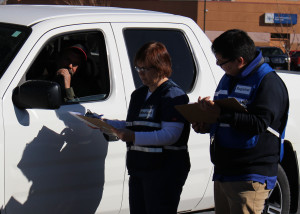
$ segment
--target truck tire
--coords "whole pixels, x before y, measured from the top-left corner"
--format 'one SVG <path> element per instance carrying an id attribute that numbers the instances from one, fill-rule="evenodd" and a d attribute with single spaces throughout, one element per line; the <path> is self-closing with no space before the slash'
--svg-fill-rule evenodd
<path id="1" fill-rule="evenodd" d="M 277 179 L 276 184 L 273 190 L 270 191 L 268 199 L 266 200 L 265 207 L 263 213 L 264 214 L 288 214 L 290 209 L 290 203 L 291 199 L 289 182 L 285 172 L 281 166 L 280 164 L 278 167 L 278 175 Z"/>

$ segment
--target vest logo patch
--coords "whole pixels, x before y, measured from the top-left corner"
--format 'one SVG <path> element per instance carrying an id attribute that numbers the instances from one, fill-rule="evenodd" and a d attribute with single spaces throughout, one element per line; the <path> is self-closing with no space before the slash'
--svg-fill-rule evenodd
<path id="1" fill-rule="evenodd" d="M 154 111 L 153 106 L 150 106 L 150 108 L 141 109 L 139 114 L 139 118 L 147 118 L 145 119 L 153 118 L 154 116 Z"/>
<path id="2" fill-rule="evenodd" d="M 216 97 L 220 95 L 228 95 L 228 91 L 226 90 L 218 90 L 220 91 L 216 91 L 214 95 Z"/>
<path id="3" fill-rule="evenodd" d="M 246 95 L 250 95 L 252 87 L 248 86 L 241 85 L 237 85 L 235 91 L 235 93 L 245 94 Z"/>

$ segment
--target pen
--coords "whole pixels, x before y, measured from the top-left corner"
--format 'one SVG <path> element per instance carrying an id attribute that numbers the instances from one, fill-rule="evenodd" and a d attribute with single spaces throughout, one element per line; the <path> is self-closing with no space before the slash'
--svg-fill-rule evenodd
<path id="1" fill-rule="evenodd" d="M 100 114 L 100 115 L 96 113 L 91 112 L 88 108 L 86 115 L 85 113 L 85 116 L 99 119 L 102 119 L 103 115 L 104 114 Z"/>

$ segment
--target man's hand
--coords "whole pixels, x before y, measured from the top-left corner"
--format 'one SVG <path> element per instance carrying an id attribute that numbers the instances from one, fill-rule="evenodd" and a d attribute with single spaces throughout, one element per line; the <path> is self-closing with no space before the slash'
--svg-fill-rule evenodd
<path id="1" fill-rule="evenodd" d="M 208 133 L 210 128 L 210 124 L 202 122 L 194 122 L 193 124 L 192 122 L 192 127 L 196 133 L 202 133 L 200 134 Z"/>
<path id="2" fill-rule="evenodd" d="M 217 119 L 220 115 L 221 110 L 220 107 L 211 100 L 210 101 L 210 97 L 205 97 L 203 98 L 199 97 L 198 100 L 198 106 L 201 111 L 206 111 L 210 114 L 212 115 L 216 115 L 217 117 Z M 192 122 L 192 127 L 196 133 L 208 133 L 210 129 L 210 125 L 209 123 L 201 122 L 194 122 L 193 124 Z"/>
<path id="3" fill-rule="evenodd" d="M 135 140 L 135 132 L 132 131 L 128 129 L 119 129 L 113 128 L 112 131 L 115 132 L 119 139 L 123 140 L 121 141 L 130 142 L 134 142 Z"/>
<path id="4" fill-rule="evenodd" d="M 216 103 L 211 100 L 210 99 L 209 95 L 208 97 L 201 98 L 200 96 L 198 99 L 198 104 L 199 108 L 203 111 L 206 111 L 210 113 L 211 114 L 217 115 L 217 119 L 220 115 L 221 110 L 220 108 Z"/>
<path id="5" fill-rule="evenodd" d="M 71 75 L 68 69 L 62 68 L 63 69 L 59 69 L 57 72 L 57 75 L 60 75 L 64 77 L 64 84 L 66 89 L 72 87 L 70 86 L 71 84 Z"/>

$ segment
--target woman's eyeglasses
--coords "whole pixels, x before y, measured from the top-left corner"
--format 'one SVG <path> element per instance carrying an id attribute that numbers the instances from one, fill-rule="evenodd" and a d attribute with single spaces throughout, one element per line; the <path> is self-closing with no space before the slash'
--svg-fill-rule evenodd
<path id="1" fill-rule="evenodd" d="M 135 66 L 135 69 L 138 73 L 143 72 L 148 72 L 152 69 L 155 67 L 150 67 L 146 68 L 148 67 L 143 67 Z"/>

